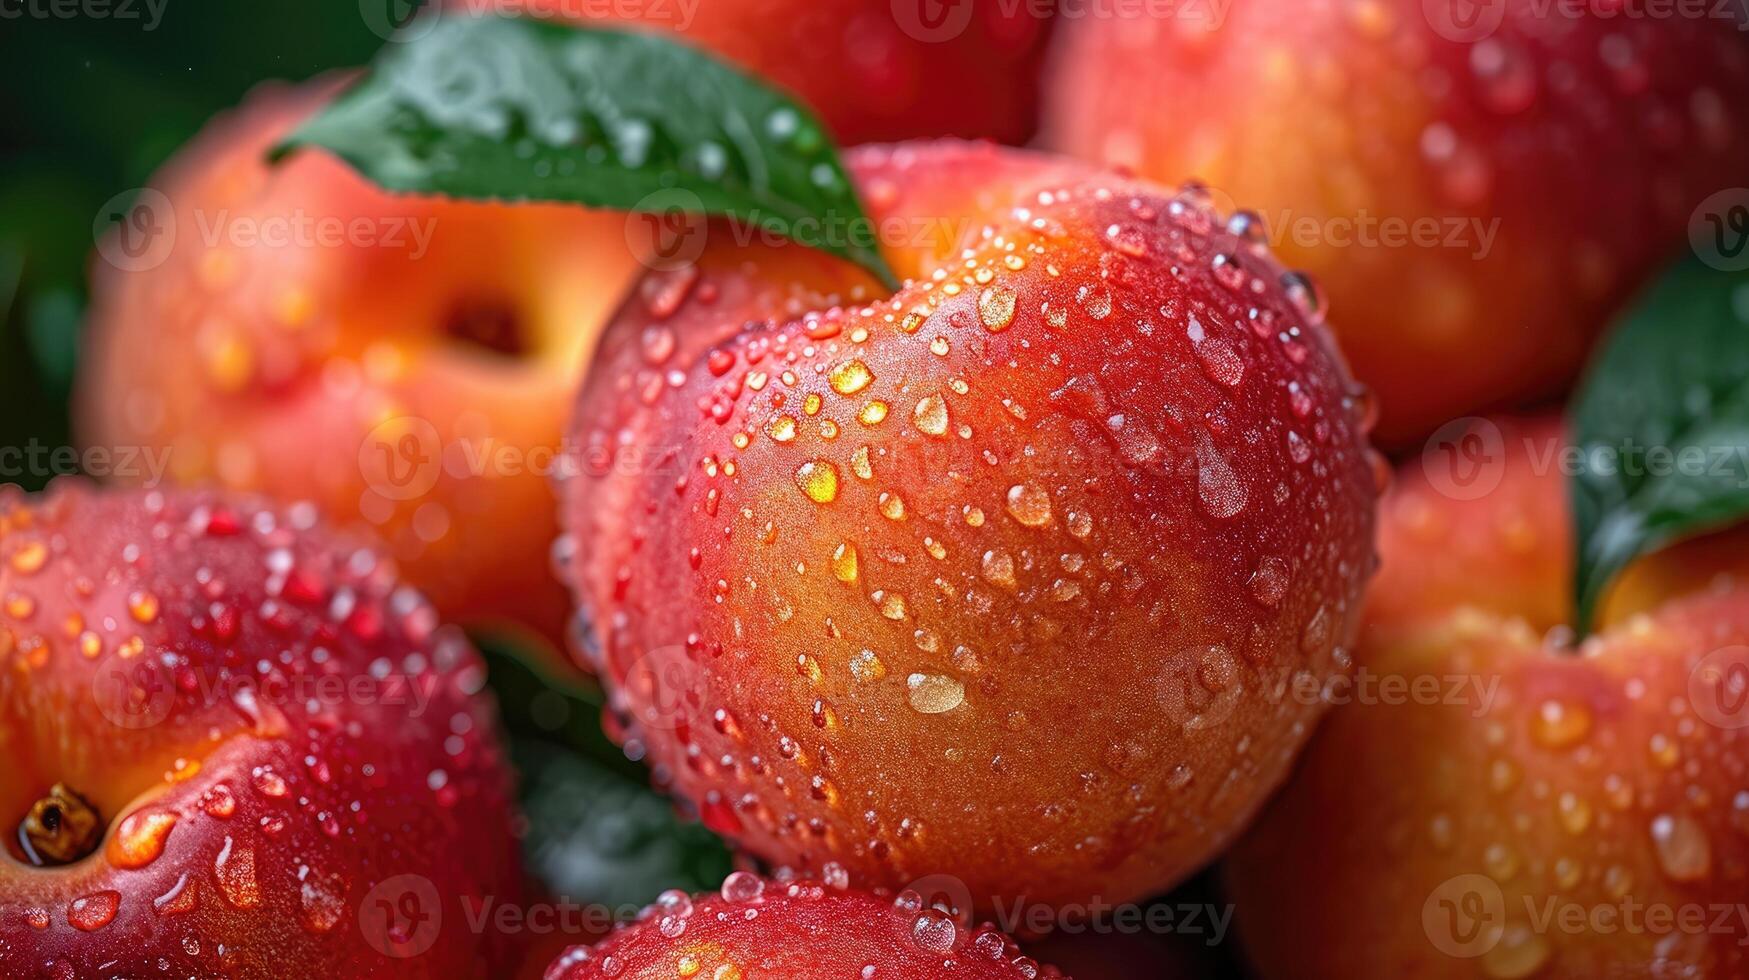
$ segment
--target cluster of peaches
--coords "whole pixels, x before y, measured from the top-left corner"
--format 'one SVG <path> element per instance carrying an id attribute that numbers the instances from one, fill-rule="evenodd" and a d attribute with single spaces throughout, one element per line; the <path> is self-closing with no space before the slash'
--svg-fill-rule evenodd
<path id="1" fill-rule="evenodd" d="M 1749 930 L 1563 929 L 1525 915 L 1545 904 L 1711 907 L 1749 895 L 1749 738 L 1698 713 L 1689 692 L 1696 663 L 1749 637 L 1749 550 L 1727 531 L 1651 555 L 1622 575 L 1583 647 L 1570 646 L 1572 546 L 1565 486 L 1525 448 L 1560 443 L 1562 421 L 1537 406 L 1566 392 L 1619 307 L 1682 245 L 1695 203 L 1749 173 L 1749 38 L 1728 20 L 1609 17 L 1608 6 L 1505 2 L 1480 30 L 1429 0 L 1238 0 L 1214 25 L 1132 4 L 977 4 L 953 32 L 889 0 L 705 0 L 679 38 L 790 90 L 831 128 L 874 224 L 916 231 L 880 243 L 899 290 L 825 251 L 711 230 L 694 256 L 652 263 L 622 213 L 392 196 L 316 151 L 270 167 L 264 153 L 338 91 L 333 80 L 259 92 L 179 154 L 154 182 L 184 230 L 160 262 L 98 268 L 75 413 L 88 443 L 166 451 L 164 485 L 0 494 L 0 810 L 0 975 L 23 978 L 504 976 L 817 980 L 1191 976 L 1166 950 L 1046 953 L 984 922 L 1000 909 L 1117 906 L 1164 894 L 1217 858 L 1251 967 L 1275 977 L 1728 977 L 1749 975 Z M 607 688 L 610 732 L 680 806 L 746 856 L 718 894 L 666 893 L 635 922 L 534 952 L 521 934 L 470 926 L 467 909 L 542 900 L 521 868 L 514 787 L 480 658 L 458 627 L 511 630 Z M 203 242 L 201 222 L 298 213 L 432 228 L 422 249 Z M 1273 238 L 1267 214 L 1326 228 L 1363 213 L 1489 229 L 1485 249 Z M 1433 431 L 1457 421 L 1503 435 L 1480 492 L 1417 452 Z M 1482 678 L 1489 697 L 1332 702 L 1332 686 L 1363 672 L 1419 687 Z"/>

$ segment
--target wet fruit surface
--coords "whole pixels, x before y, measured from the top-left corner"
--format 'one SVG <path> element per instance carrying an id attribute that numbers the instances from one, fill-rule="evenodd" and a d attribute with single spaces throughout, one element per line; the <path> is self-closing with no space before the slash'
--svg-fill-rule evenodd
<path id="1" fill-rule="evenodd" d="M 384 537 L 393 556 L 450 621 L 500 628 L 528 625 L 559 637 L 567 602 L 547 562 L 555 527 L 550 469 L 585 354 L 638 264 L 627 242 L 624 216 L 555 205 L 509 207 L 394 195 L 376 189 L 337 160 L 311 151 L 270 169 L 264 153 L 336 91 L 332 81 L 299 88 L 263 87 L 232 115 L 217 119 L 152 181 L 160 202 L 144 213 L 141 242 L 164 243 L 162 256 L 148 250 L 137 268 L 97 263 L 93 311 L 75 411 L 85 444 L 114 448 L 118 481 L 210 484 L 315 501 L 326 514 Z"/>
<path id="2" fill-rule="evenodd" d="M 1740 9 L 1646 17 L 1632 4 L 1471 3 L 1466 0 L 1282 0 L 1182 9 L 1157 19 L 1125 5 L 1094 4 L 1103 14 L 1062 20 L 1043 127 L 1045 146 L 1171 182 L 1197 176 L 1262 214 L 1265 232 L 1286 260 L 1312 270 L 1332 295 L 1332 324 L 1360 380 L 1376 388 L 1384 408 L 1379 436 L 1388 443 L 1407 443 L 1454 416 L 1557 392 L 1570 381 L 1609 314 L 1683 243 L 1704 199 L 1739 183 L 1749 160 L 1749 122 L 1737 93 L 1749 82 L 1749 44 L 1733 22 Z"/>
<path id="3" fill-rule="evenodd" d="M 850 164 L 905 287 L 890 297 L 859 272 L 814 251 L 736 239 L 718 225 L 696 264 L 649 279 L 610 327 L 575 415 L 580 474 L 565 487 L 570 576 L 587 614 L 579 635 L 583 655 L 612 681 L 618 736 L 715 829 L 770 860 L 816 870 L 829 859 L 890 888 L 938 871 L 960 876 L 980 904 L 997 895 L 1042 902 L 1131 898 L 1158 890 L 1208 860 L 1278 780 L 1320 709 L 1291 689 L 1338 671 L 1360 588 L 1370 569 L 1375 472 L 1364 443 L 1369 401 L 1351 385 L 1320 324 L 1315 291 L 1223 225 L 1195 186 L 1176 193 L 1024 154 L 946 143 L 857 150 Z"/>
<path id="4" fill-rule="evenodd" d="M 1336 708 L 1321 726 L 1295 776 L 1232 854 L 1226 870 L 1246 947 L 1265 975 L 1474 977 L 1737 976 L 1749 967 L 1741 900 L 1749 873 L 1749 743 L 1744 678 L 1749 675 L 1749 570 L 1741 533 L 1728 532 L 1652 555 L 1630 569 L 1605 607 L 1599 631 L 1574 648 L 1567 621 L 1570 545 L 1562 474 L 1536 462 L 1562 445 L 1558 425 L 1499 420 L 1506 450 L 1493 492 L 1466 500 L 1446 496 L 1438 467 L 1411 466 L 1385 504 L 1381 534 L 1382 571 L 1370 598 L 1357 667 L 1374 675 L 1377 698 Z"/>
<path id="5" fill-rule="evenodd" d="M 1009 938 L 990 926 L 966 926 L 927 904 L 917 893 L 875 894 L 815 880 L 768 881 L 741 871 L 727 878 L 718 894 L 688 896 L 680 892 L 666 892 L 632 925 L 591 948 L 576 947 L 550 965 L 545 980 L 664 980 L 693 977 L 727 980 L 781 977 L 791 980 L 835 980 L 858 977 L 891 980 L 927 980 L 947 976 L 985 980 L 1054 980 L 1063 974 L 1024 955 Z"/>
<path id="6" fill-rule="evenodd" d="M 507 776 L 477 654 L 413 592 L 397 582 L 391 561 L 376 551 L 316 529 L 309 504 L 280 509 L 212 493 L 106 492 L 64 482 L 38 498 L 0 489 L 0 741 L 10 761 L 0 784 L 0 810 L 8 831 L 52 805 L 64 815 L 86 809 L 102 833 L 41 867 L 10 840 L 0 860 L 0 976 L 480 976 L 512 961 L 507 935 L 461 929 L 459 901 L 490 896 L 513 902 L 521 892 Z"/>
<path id="7" fill-rule="evenodd" d="M 1046 37 L 1048 10 L 1041 5 L 990 0 L 966 0 L 945 5 L 907 0 L 715 0 L 703 3 L 591 4 L 565 0 L 532 0 L 518 10 L 583 23 L 671 33 L 683 43 L 710 51 L 798 96 L 817 113 L 842 144 L 924 137 L 953 136 L 1020 142 L 1033 131 L 1038 95 L 1038 74 Z M 452 11 L 479 11 L 480 0 L 447 0 Z"/>

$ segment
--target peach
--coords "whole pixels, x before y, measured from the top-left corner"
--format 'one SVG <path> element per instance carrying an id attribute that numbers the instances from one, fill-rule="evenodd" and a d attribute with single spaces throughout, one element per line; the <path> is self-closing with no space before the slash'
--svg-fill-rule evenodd
<path id="1" fill-rule="evenodd" d="M 1154 19 L 1134 5 L 1096 3 L 1060 24 L 1040 138 L 1045 146 L 1175 181 L 1194 175 L 1257 209 L 1284 259 L 1310 270 L 1329 290 L 1331 323 L 1360 380 L 1376 389 L 1383 407 L 1380 440 L 1403 446 L 1452 417 L 1558 393 L 1573 377 L 1609 313 L 1683 244 L 1689 222 L 1704 223 L 1707 199 L 1738 183 L 1749 162 L 1749 114 L 1732 94 L 1749 85 L 1749 45 L 1720 7 L 1694 6 L 1647 13 L 1637 5 L 1451 0 L 1269 0 L 1253 3 L 1177 4 L 1169 17 Z"/>
<path id="2" fill-rule="evenodd" d="M 1738 976 L 1749 970 L 1749 923 L 1740 917 L 1749 861 L 1749 744 L 1742 698 L 1749 661 L 1749 572 L 1740 532 L 1696 540 L 1640 560 L 1613 589 L 1595 635 L 1571 646 L 1571 545 L 1557 424 L 1501 419 L 1484 423 L 1497 437 L 1486 493 L 1455 492 L 1444 463 L 1411 464 L 1386 504 L 1381 532 L 1382 571 L 1368 601 L 1358 666 L 1376 677 L 1378 697 L 1339 706 L 1327 718 L 1286 789 L 1232 853 L 1226 871 L 1245 945 L 1264 976 L 1325 977 L 1382 976 L 1465 977 Z"/>
<path id="3" fill-rule="evenodd" d="M 708 50 L 783 88 L 814 109 L 837 139 L 848 144 L 932 136 L 954 136 L 1020 142 L 1032 132 L 1036 118 L 1040 66 L 1048 24 L 1041 4 L 988 0 L 677 0 L 608 5 L 570 0 L 532 0 L 516 8 L 535 16 L 669 32 L 684 43 Z M 455 11 L 491 12 L 496 0 L 446 0 Z"/>
<path id="4" fill-rule="evenodd" d="M 1320 707 L 1277 695 L 1290 676 L 1334 673 L 1371 566 L 1375 475 L 1364 435 L 1369 415 L 1325 332 L 1303 312 L 1306 282 L 1221 226 L 1193 189 L 1177 195 L 1072 163 L 987 146 L 947 142 L 858 149 L 849 159 L 890 262 L 907 283 L 893 296 L 836 258 L 711 227 L 697 263 L 651 278 L 608 328 L 573 417 L 579 471 L 564 490 L 571 580 L 592 628 L 582 651 L 610 683 L 618 737 L 716 830 L 766 860 L 812 871 L 836 860 L 858 879 L 892 887 L 935 873 L 958 875 L 981 910 L 997 897 L 1045 904 L 1154 894 L 1214 856 L 1282 777 Z"/>
<path id="5" fill-rule="evenodd" d="M 479 659 L 461 635 L 439 627 L 433 609 L 399 581 L 385 555 L 312 525 L 315 510 L 307 504 L 280 509 L 216 493 L 103 492 L 63 482 L 37 498 L 0 490 L 0 743 L 9 758 L 0 798 L 9 837 L 0 864 L 0 974 L 10 977 L 223 976 L 445 977 L 490 974 L 514 964 L 517 953 L 508 934 L 463 929 L 458 901 L 518 901 L 521 887 L 509 780 Z"/>
<path id="6" fill-rule="evenodd" d="M 856 976 L 886 980 L 927 980 L 948 975 L 978 980 L 1062 980 L 1063 974 L 1022 954 L 1012 940 L 988 925 L 969 930 L 910 891 L 894 897 L 850 889 L 840 877 L 824 882 L 809 880 L 767 881 L 744 871 L 726 878 L 718 894 L 690 897 L 678 890 L 666 893 L 635 922 L 592 947 L 574 946 L 548 968 L 546 980 L 653 980 L 693 976 L 724 980 L 776 976 L 791 980 L 833 980 Z"/>
<path id="7" fill-rule="evenodd" d="M 325 101 L 332 86 L 260 89 L 237 113 L 214 122 L 157 177 L 145 201 L 168 246 L 134 264 L 120 248 L 125 227 L 100 250 L 120 264 L 99 264 L 76 406 L 83 441 L 167 453 L 168 479 L 312 500 L 337 521 L 373 529 L 446 620 L 499 629 L 528 624 L 558 637 L 568 604 L 545 559 L 556 531 L 549 470 L 585 354 L 638 263 L 627 244 L 624 217 L 559 206 L 499 206 L 390 195 L 374 188 L 334 158 L 308 151 L 271 170 L 262 153 Z"/>

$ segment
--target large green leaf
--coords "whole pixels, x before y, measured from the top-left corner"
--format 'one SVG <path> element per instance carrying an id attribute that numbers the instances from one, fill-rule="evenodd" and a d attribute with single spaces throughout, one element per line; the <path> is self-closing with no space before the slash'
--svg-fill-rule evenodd
<path id="1" fill-rule="evenodd" d="M 684 214 L 720 215 L 848 258 L 894 284 L 836 150 L 813 114 L 776 89 L 698 50 L 661 35 L 576 27 L 528 19 L 451 17 L 421 24 L 409 39 L 388 45 L 367 77 L 291 135 L 276 153 L 313 145 L 335 152 L 371 180 L 392 190 L 491 200 L 564 202 L 659 215 L 671 222 Z"/>
<path id="2" fill-rule="evenodd" d="M 1749 273 L 1721 271 L 1691 259 L 1672 268 L 1638 302 L 1608 342 L 1571 409 L 1574 440 L 1581 453 L 1571 487 L 1577 534 L 1576 589 L 1581 626 L 1588 628 L 1598 602 L 1611 579 L 1634 557 L 1696 533 L 1714 529 L 1749 515 Z"/>

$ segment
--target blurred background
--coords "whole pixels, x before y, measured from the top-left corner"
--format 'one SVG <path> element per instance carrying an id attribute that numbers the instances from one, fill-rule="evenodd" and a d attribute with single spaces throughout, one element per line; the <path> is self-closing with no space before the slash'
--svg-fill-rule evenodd
<path id="1" fill-rule="evenodd" d="M 67 404 L 93 246 L 91 222 L 108 199 L 145 184 L 151 173 L 214 114 L 237 104 L 252 86 L 266 79 L 302 80 L 338 66 L 365 64 L 384 41 L 368 28 L 356 3 L 322 0 L 306 4 L 213 4 L 189 11 L 140 2 L 110 17 L 10 17 L 0 21 L 0 84 L 16 96 L 8 100 L 0 160 L 0 309 L 4 309 L 4 335 L 0 343 L 0 445 L 68 445 Z M 39 472 L 16 480 L 34 490 L 45 480 Z M 2 7 L 20 10 L 23 0 L 8 0 Z"/>

